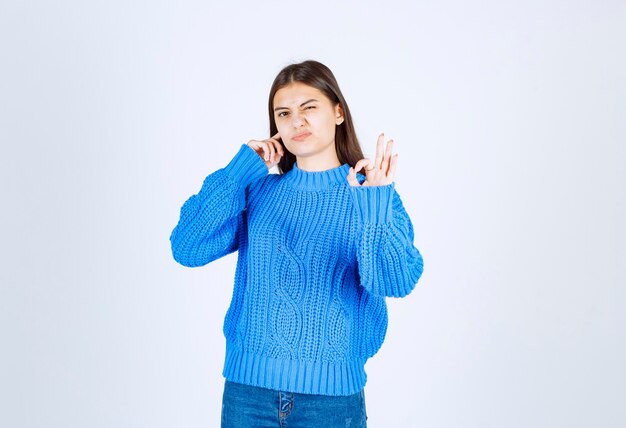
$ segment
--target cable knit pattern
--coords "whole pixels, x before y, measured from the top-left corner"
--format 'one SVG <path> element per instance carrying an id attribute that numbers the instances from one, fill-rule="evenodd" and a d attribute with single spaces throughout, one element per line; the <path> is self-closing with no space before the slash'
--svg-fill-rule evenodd
<path id="1" fill-rule="evenodd" d="M 387 329 L 387 311 L 385 297 L 403 297 L 413 290 L 423 272 L 423 258 L 413 243 L 413 227 L 393 183 L 383 186 L 352 187 L 347 180 L 350 166 L 346 164 L 326 171 L 311 172 L 298 169 L 297 162 L 287 174 L 269 174 L 263 159 L 244 143 L 229 164 L 206 177 L 199 192 L 186 200 L 181 209 L 179 221 L 170 236 L 173 257 L 180 264 L 191 267 L 201 266 L 235 251 L 239 251 L 232 299 L 224 321 L 226 355 L 223 374 L 229 380 L 245 384 L 300 393 L 331 395 L 350 395 L 362 389 L 366 381 L 365 362 L 381 348 Z M 361 184 L 366 178 L 358 173 L 357 178 Z"/>

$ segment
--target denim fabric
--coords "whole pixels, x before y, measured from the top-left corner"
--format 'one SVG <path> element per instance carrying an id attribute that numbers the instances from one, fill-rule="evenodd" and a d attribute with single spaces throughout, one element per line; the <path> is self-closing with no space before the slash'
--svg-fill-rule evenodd
<path id="1" fill-rule="evenodd" d="M 344 396 L 334 396 L 301 394 L 274 390 L 241 384 L 226 380 L 223 395 L 221 421 L 221 428 L 348 428 L 365 428 L 367 419 L 364 390 L 352 395 Z"/>

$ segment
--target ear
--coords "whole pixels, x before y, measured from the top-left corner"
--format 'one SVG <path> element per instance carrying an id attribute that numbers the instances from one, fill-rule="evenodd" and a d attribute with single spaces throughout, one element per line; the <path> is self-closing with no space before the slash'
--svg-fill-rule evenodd
<path id="1" fill-rule="evenodd" d="M 336 125 L 339 125 L 344 122 L 344 112 L 342 107 L 339 102 L 335 107 Z"/>

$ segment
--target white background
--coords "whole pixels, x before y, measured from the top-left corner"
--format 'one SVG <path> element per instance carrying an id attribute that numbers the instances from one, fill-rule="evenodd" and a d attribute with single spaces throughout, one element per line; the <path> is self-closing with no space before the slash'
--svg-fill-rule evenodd
<path id="1" fill-rule="evenodd" d="M 201 268 L 185 268 L 172 260 L 169 239 L 183 201 L 199 190 L 205 176 L 226 165 L 245 141 L 268 138 L 267 98 L 273 77 L 287 64 L 315 58 L 332 69 L 350 106 L 364 151 L 372 156 L 378 132 L 394 139 L 399 158 L 395 185 L 415 226 L 415 243 L 424 257 L 425 269 L 416 289 L 406 299 L 389 300 L 389 329 L 383 348 L 367 364 L 366 396 L 370 427 L 626 427 L 626 291 L 626 3 L 619 1 L 421 1 L 213 2 L 206 1 L 4 2 L 0 7 L 0 171 L 2 244 L 0 279 L 0 427 L 213 427 L 219 425 L 224 347 L 222 324 L 232 291 L 236 253 Z"/>

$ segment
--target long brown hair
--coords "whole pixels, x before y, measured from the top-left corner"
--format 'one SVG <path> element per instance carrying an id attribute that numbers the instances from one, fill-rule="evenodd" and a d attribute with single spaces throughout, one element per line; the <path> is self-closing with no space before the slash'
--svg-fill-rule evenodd
<path id="1" fill-rule="evenodd" d="M 283 68 L 276 77 L 270 89 L 268 105 L 269 110 L 270 138 L 278 132 L 274 116 L 273 105 L 273 100 L 277 91 L 293 82 L 300 82 L 316 88 L 326 95 L 334 107 L 339 103 L 344 112 L 344 121 L 335 128 L 335 145 L 338 158 L 341 164 L 347 163 L 353 167 L 360 159 L 364 158 L 354 127 L 350 111 L 337 82 L 335 77 L 330 69 L 322 63 L 312 60 L 307 60 L 300 63 L 291 64 Z M 281 173 L 285 173 L 291 170 L 296 160 L 295 156 L 287 150 L 283 142 L 281 141 L 284 151 L 284 155 L 278 163 L 278 167 Z"/>

